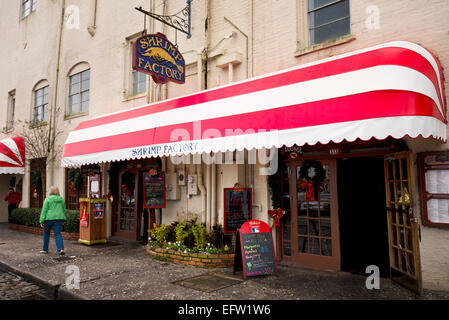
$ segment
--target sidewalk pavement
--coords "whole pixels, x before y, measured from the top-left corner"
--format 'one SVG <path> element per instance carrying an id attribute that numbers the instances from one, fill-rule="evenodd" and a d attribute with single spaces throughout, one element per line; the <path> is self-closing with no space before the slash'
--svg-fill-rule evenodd
<path id="1" fill-rule="evenodd" d="M 107 245 L 86 246 L 74 241 L 64 240 L 66 255 L 61 257 L 56 251 L 54 239 L 50 239 L 49 255 L 38 254 L 42 247 L 42 237 L 18 231 L 8 230 L 7 225 L 3 222 L 0 226 L 0 267 L 9 267 L 9 271 L 28 276 L 27 282 L 36 279 L 60 290 L 60 299 L 74 299 L 79 298 L 99 300 L 270 300 L 311 300 L 322 299 L 387 300 L 394 299 L 407 300 L 440 299 L 449 300 L 449 292 L 425 291 L 423 296 L 418 296 L 386 279 L 381 279 L 379 290 L 368 290 L 365 286 L 366 277 L 342 272 L 332 273 L 293 267 L 278 266 L 278 276 L 253 277 L 234 285 L 208 293 L 184 287 L 173 282 L 212 272 L 241 279 L 243 274 L 238 273 L 234 276 L 231 268 L 205 269 L 168 263 L 152 259 L 146 253 L 145 246 L 137 242 L 130 242 L 113 239 Z M 73 274 L 68 266 L 77 266 L 80 272 L 80 289 L 67 290 L 66 279 Z"/>

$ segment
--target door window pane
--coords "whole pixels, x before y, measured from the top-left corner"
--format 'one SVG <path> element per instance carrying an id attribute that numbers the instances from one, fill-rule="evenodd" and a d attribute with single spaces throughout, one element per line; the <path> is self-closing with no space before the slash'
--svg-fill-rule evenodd
<path id="1" fill-rule="evenodd" d="M 324 256 L 332 256 L 332 241 L 329 239 L 321 239 L 321 254 Z"/>
<path id="2" fill-rule="evenodd" d="M 298 234 L 303 235 L 308 235 L 308 224 L 307 219 L 299 219 L 298 222 Z"/>
<path id="3" fill-rule="evenodd" d="M 330 169 L 329 165 L 323 164 L 319 161 L 308 161 L 303 162 L 302 166 L 297 167 L 296 183 L 298 198 L 298 208 L 297 212 L 298 216 L 297 228 L 298 246 L 298 253 L 303 253 L 326 256 L 332 256 L 332 227 L 331 216 Z"/>
<path id="4" fill-rule="evenodd" d="M 320 225 L 320 235 L 326 237 L 331 237 L 331 224 L 330 220 L 321 220 Z"/>
<path id="5" fill-rule="evenodd" d="M 318 238 L 310 238 L 310 254 L 320 255 L 320 239 Z"/>
<path id="6" fill-rule="evenodd" d="M 310 219 L 309 221 L 309 225 L 310 231 L 309 229 L 310 235 L 315 236 L 319 236 L 319 220 L 315 219 Z"/>
<path id="7" fill-rule="evenodd" d="M 299 237 L 298 240 L 298 249 L 300 253 L 308 253 L 308 238 L 306 237 Z"/>
<path id="8" fill-rule="evenodd" d="M 285 241 L 283 245 L 284 249 L 283 254 L 287 256 L 291 256 L 291 243 L 289 241 Z"/>

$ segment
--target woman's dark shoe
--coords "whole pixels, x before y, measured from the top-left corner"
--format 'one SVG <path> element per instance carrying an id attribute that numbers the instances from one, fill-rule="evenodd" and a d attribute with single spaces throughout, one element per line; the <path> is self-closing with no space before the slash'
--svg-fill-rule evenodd
<path id="1" fill-rule="evenodd" d="M 61 255 L 65 255 L 65 254 L 64 250 L 60 250 L 59 253 Z"/>

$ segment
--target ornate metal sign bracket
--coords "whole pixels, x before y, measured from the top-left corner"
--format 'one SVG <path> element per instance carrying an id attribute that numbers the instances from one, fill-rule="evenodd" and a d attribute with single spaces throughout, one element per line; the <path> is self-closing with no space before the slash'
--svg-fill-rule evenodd
<path id="1" fill-rule="evenodd" d="M 186 34 L 189 39 L 191 36 L 191 4 L 192 0 L 187 0 L 187 6 L 177 13 L 173 15 L 167 16 L 169 15 L 161 15 L 146 11 L 140 7 L 135 9 L 149 16 L 182 32 Z"/>

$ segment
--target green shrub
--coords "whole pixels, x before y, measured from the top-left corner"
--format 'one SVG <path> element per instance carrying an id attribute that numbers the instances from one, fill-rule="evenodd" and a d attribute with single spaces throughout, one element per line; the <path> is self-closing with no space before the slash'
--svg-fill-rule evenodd
<path id="1" fill-rule="evenodd" d="M 224 233 L 223 228 L 221 225 L 215 225 L 208 235 L 207 241 L 217 248 L 223 248 L 223 250 L 226 246 L 228 248 L 233 246 L 232 237 L 232 235 L 226 234 Z"/>
<path id="2" fill-rule="evenodd" d="M 153 246 L 159 246 L 175 250 L 179 250 L 189 252 L 202 252 L 207 253 L 232 252 L 232 235 L 225 234 L 221 225 L 217 225 L 209 232 L 204 224 L 198 223 L 196 218 L 182 222 L 175 221 L 168 226 L 162 225 L 158 227 L 154 223 L 154 228 L 150 231 L 150 244 Z"/>
<path id="3" fill-rule="evenodd" d="M 161 224 L 161 225 L 154 228 L 151 233 L 151 237 L 156 239 L 158 244 L 161 245 L 165 242 L 168 236 L 169 232 L 169 228 L 167 227 L 163 224 Z"/>
<path id="4" fill-rule="evenodd" d="M 194 236 L 195 242 L 195 246 L 200 249 L 202 249 L 206 247 L 207 239 L 207 235 L 208 233 L 206 227 L 202 224 L 196 224 L 192 226 L 192 232 Z"/>
<path id="5" fill-rule="evenodd" d="M 189 235 L 189 230 L 185 230 L 187 226 L 183 223 L 177 223 L 175 229 L 176 237 L 176 241 L 181 242 L 179 243 L 184 244 L 185 240 Z"/>
<path id="6" fill-rule="evenodd" d="M 11 217 L 10 223 L 27 226 L 34 227 L 39 227 L 39 221 L 41 212 L 41 208 L 18 208 L 13 210 Z M 66 210 L 66 216 L 67 220 L 63 223 L 62 228 L 63 232 L 75 233 L 79 233 L 79 220 L 80 214 L 78 210 Z"/>

